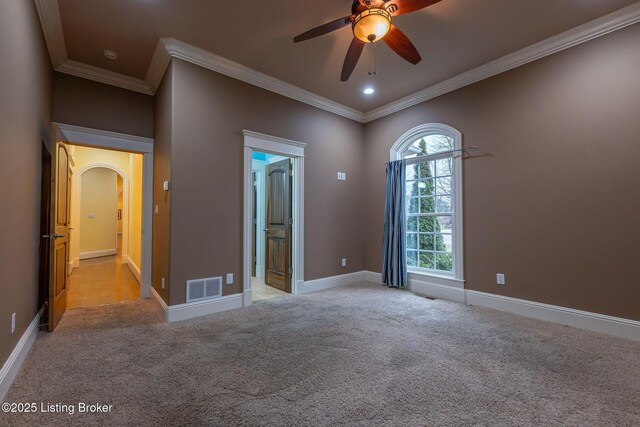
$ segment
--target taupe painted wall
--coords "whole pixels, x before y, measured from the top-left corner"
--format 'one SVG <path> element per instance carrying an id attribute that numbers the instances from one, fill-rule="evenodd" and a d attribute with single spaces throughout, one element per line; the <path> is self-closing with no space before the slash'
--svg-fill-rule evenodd
<path id="1" fill-rule="evenodd" d="M 432 122 L 446 123 L 462 131 L 465 145 L 479 145 L 482 151 L 464 163 L 465 208 L 464 212 L 466 288 L 632 319 L 640 320 L 640 191 L 640 25 L 636 25 L 365 125 L 365 187 L 364 185 L 366 221 L 365 269 L 380 272 L 385 172 L 383 163 L 389 159 L 389 149 L 404 132 L 420 124 Z M 507 287 L 500 287 L 495 284 L 496 272 L 506 273 Z"/>
<path id="2" fill-rule="evenodd" d="M 4 364 L 13 349 L 38 311 L 39 220 L 40 216 L 41 145 L 43 140 L 50 146 L 51 130 L 51 66 L 33 1 L 0 1 L 0 56 L 3 60 L 3 65 L 0 69 L 0 174 L 0 199 L 2 207 L 0 220 L 0 367 Z M 16 334 L 10 335 L 10 316 L 16 312 Z"/>
<path id="3" fill-rule="evenodd" d="M 168 67 L 162 82 L 155 96 L 155 129 L 154 152 L 154 175 L 153 180 L 154 204 L 158 209 L 158 213 L 153 216 L 152 277 L 152 285 L 165 302 L 169 302 L 170 233 L 171 207 L 171 193 L 163 190 L 163 181 L 171 181 L 171 174 L 173 126 L 173 97 L 172 93 L 173 81 L 173 62 Z M 165 289 L 162 288 L 162 277 L 166 279 Z"/>
<path id="4" fill-rule="evenodd" d="M 154 134 L 154 97 L 62 73 L 55 72 L 53 83 L 53 118 L 55 122 L 80 126 L 138 136 L 153 138 Z"/>
<path id="5" fill-rule="evenodd" d="M 305 279 L 309 280 L 360 271 L 363 267 L 362 210 L 362 155 L 363 125 L 179 60 L 173 60 L 173 114 L 171 174 L 171 280 L 170 301 L 172 305 L 185 302 L 185 280 L 235 273 L 235 284 L 224 288 L 225 295 L 242 292 L 242 201 L 243 139 L 242 130 L 246 129 L 307 143 L 305 163 Z M 337 171 L 347 172 L 348 181 L 337 182 Z M 342 268 L 339 263 L 342 257 L 348 258 L 348 267 Z"/>

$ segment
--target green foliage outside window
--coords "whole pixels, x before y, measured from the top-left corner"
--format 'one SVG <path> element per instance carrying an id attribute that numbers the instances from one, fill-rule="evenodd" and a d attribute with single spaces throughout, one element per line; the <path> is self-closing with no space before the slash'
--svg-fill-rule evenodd
<path id="1" fill-rule="evenodd" d="M 436 197 L 439 192 L 436 188 L 440 181 L 449 186 L 447 193 L 451 193 L 451 178 L 439 178 L 444 175 L 451 175 L 451 167 L 448 161 L 440 164 L 447 166 L 434 177 L 436 162 L 432 161 L 416 164 L 408 167 L 407 176 L 410 181 L 407 190 L 409 194 L 407 247 L 408 265 L 418 267 L 443 271 L 452 271 L 453 265 L 452 255 L 447 248 L 442 231 L 441 221 L 450 221 L 450 216 L 412 216 L 416 214 L 422 214 L 451 213 L 451 196 Z M 414 152 L 418 156 L 452 149 L 451 140 L 445 137 L 431 137 L 428 146 L 426 138 L 422 138 L 418 143 L 414 144 Z"/>

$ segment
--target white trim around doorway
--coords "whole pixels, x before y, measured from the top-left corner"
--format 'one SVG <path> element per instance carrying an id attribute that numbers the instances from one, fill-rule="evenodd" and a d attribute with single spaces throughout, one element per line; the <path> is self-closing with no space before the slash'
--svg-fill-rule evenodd
<path id="1" fill-rule="evenodd" d="M 143 155 L 142 228 L 142 239 L 140 274 L 141 298 L 150 298 L 151 294 L 152 231 L 153 211 L 153 139 L 83 127 L 59 123 L 53 123 L 54 135 L 65 142 L 76 145 L 130 152 Z"/>
<path id="2" fill-rule="evenodd" d="M 302 293 L 304 281 L 304 155 L 306 144 L 264 134 L 243 130 L 244 140 L 244 162 L 243 175 L 244 179 L 243 188 L 244 195 L 243 210 L 243 306 L 252 306 L 251 271 L 252 256 L 253 200 L 252 157 L 253 151 L 260 151 L 292 158 L 294 179 L 293 210 L 293 252 L 292 263 L 293 267 L 292 294 Z"/>

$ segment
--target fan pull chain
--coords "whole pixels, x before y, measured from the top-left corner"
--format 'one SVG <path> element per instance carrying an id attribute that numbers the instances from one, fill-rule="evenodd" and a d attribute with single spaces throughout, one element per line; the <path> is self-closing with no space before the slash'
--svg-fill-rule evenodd
<path id="1" fill-rule="evenodd" d="M 371 76 L 373 75 L 377 75 L 377 67 L 376 54 L 376 50 L 375 43 L 370 43 L 369 52 L 369 70 L 368 74 Z"/>

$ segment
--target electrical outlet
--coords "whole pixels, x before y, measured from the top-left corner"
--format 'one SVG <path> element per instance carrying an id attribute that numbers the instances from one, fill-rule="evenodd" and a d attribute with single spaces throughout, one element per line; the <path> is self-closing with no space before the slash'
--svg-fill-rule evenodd
<path id="1" fill-rule="evenodd" d="M 15 330 L 16 320 L 16 313 L 13 313 L 11 317 L 11 334 L 14 334 Z"/>
<path id="2" fill-rule="evenodd" d="M 234 276 L 233 273 L 231 273 L 226 275 L 226 284 L 229 285 L 233 284 L 234 279 L 233 276 Z"/>
<path id="3" fill-rule="evenodd" d="M 497 283 L 498 285 L 505 286 L 506 284 L 505 274 L 499 273 L 498 273 L 496 277 Z"/>
<path id="4" fill-rule="evenodd" d="M 347 265 L 347 260 L 348 259 L 344 258 L 342 260 L 342 267 L 346 267 Z"/>
<path id="5" fill-rule="evenodd" d="M 163 277 L 161 281 L 162 289 L 165 289 L 165 278 Z"/>

